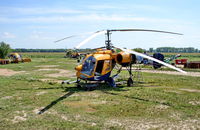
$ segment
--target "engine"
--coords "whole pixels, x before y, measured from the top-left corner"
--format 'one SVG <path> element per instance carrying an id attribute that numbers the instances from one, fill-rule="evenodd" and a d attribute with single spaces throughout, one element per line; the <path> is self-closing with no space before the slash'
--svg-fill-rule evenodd
<path id="1" fill-rule="evenodd" d="M 136 56 L 133 54 L 128 53 L 124 52 L 119 52 L 121 53 L 117 54 L 116 59 L 115 57 L 116 62 L 124 67 L 134 63 L 136 63 Z"/>
<path id="2" fill-rule="evenodd" d="M 164 61 L 164 55 L 160 53 L 154 53 L 153 56 L 153 58 L 157 59 L 161 61 Z M 153 65 L 154 69 L 158 69 L 159 68 L 163 65 L 158 63 L 154 61 L 153 60 Z"/>

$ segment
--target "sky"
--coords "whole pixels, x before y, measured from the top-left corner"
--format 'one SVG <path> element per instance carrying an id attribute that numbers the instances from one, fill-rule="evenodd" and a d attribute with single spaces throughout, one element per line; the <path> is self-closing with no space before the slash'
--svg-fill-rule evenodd
<path id="1" fill-rule="evenodd" d="M 200 19 L 200 7 L 199 9 L 200 1 L 198 0 L 123 0 L 103 0 L 99 1 L 95 0 L 0 0 L 0 40 L 10 44 L 12 48 L 44 48 L 48 49 L 63 48 L 73 48 L 90 35 L 83 35 L 69 39 L 56 43 L 53 42 L 68 36 L 79 34 L 84 34 L 87 32 L 93 32 L 106 29 L 129 29 L 133 28 L 140 29 L 152 29 L 175 32 L 185 34 L 180 36 L 178 35 L 144 32 L 112 32 L 112 42 L 115 46 L 131 48 L 143 48 L 145 49 L 161 47 L 194 47 L 200 49 L 200 25 L 199 27 Z M 81 47 L 84 48 L 94 48 L 103 46 L 105 42 L 105 35 L 102 34 Z"/>

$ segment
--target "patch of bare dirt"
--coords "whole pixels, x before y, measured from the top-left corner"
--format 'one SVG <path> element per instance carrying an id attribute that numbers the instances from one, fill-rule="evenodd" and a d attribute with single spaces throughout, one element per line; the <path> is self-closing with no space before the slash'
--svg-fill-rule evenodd
<path id="1" fill-rule="evenodd" d="M 44 78 L 46 79 L 38 79 L 43 82 L 54 83 L 61 83 L 63 81 L 61 80 L 50 79 Z"/>
<path id="2" fill-rule="evenodd" d="M 97 110 L 91 107 L 89 107 L 85 109 L 85 111 L 90 113 L 94 112 L 98 111 Z"/>
<path id="3" fill-rule="evenodd" d="M 200 77 L 200 72 L 187 72 L 187 74 L 182 73 L 175 71 L 167 71 L 153 70 L 140 70 L 141 72 L 154 73 L 166 74 L 173 75 L 180 75 L 189 76 L 196 77 Z"/>
<path id="4" fill-rule="evenodd" d="M 100 94 L 93 92 L 86 92 L 82 93 L 75 93 L 69 97 L 79 97 L 77 96 L 84 97 L 90 97 L 97 98 L 101 95 Z"/>
<path id="5" fill-rule="evenodd" d="M 164 92 L 169 92 L 178 94 L 182 94 L 182 92 L 180 91 L 171 90 L 168 90 Z"/>
<path id="6" fill-rule="evenodd" d="M 106 101 L 96 101 L 92 102 L 92 104 L 106 104 L 108 102 Z"/>
<path id="7" fill-rule="evenodd" d="M 43 69 L 39 69 L 35 71 L 58 71 L 58 73 L 55 73 L 47 74 L 44 76 L 56 78 L 59 77 L 75 77 L 75 73 L 74 73 L 71 71 L 62 69 L 48 68 L 41 68 Z"/>
<path id="8" fill-rule="evenodd" d="M 87 118 L 83 116 L 82 116 L 79 114 L 72 115 L 70 114 L 62 114 L 52 109 L 50 110 L 49 110 L 42 114 L 48 114 L 53 115 L 59 117 L 64 120 L 67 121 L 75 122 L 78 123 L 82 123 L 87 124 L 92 126 L 96 126 L 96 123 L 93 121 L 96 119 L 88 117 Z M 40 110 L 44 108 L 39 108 L 32 111 L 36 114 L 39 114 Z M 95 110 L 92 109 L 86 109 L 87 112 L 91 112 Z"/>
<path id="9" fill-rule="evenodd" d="M 37 71 L 47 71 L 58 70 L 58 69 L 47 68 L 44 68 L 36 70 Z"/>
<path id="10" fill-rule="evenodd" d="M 132 129 L 136 130 L 157 129 L 186 129 L 184 130 L 191 129 L 199 129 L 200 127 L 200 120 L 195 120 L 195 119 L 179 121 L 175 122 L 171 122 L 162 120 L 139 120 L 121 119 L 111 119 L 107 121 L 106 121 L 104 125 L 109 128 L 114 127 L 119 127 L 123 129 Z"/>
<path id="11" fill-rule="evenodd" d="M 55 77 L 53 78 L 60 77 L 75 77 L 75 73 L 72 72 L 68 70 L 58 69 L 56 70 L 60 72 L 56 73 L 48 74 L 45 75 L 49 77 Z"/>
<path id="12" fill-rule="evenodd" d="M 186 89 L 182 88 L 184 89 L 178 89 L 180 90 L 190 92 L 200 92 L 200 90 L 196 89 L 188 89 L 184 88 Z"/>
<path id="13" fill-rule="evenodd" d="M 92 92 L 84 92 L 86 93 L 82 93 L 81 96 L 92 97 L 96 98 L 100 97 L 100 94 L 99 94 L 95 92 L 90 93 Z"/>
<path id="14" fill-rule="evenodd" d="M 77 101 L 72 101 L 74 102 L 70 101 L 68 101 L 64 103 L 65 105 L 75 108 L 82 108 L 87 112 L 96 112 L 96 109 L 92 108 L 91 105 L 96 105 L 94 104 L 89 102 Z"/>
<path id="15" fill-rule="evenodd" d="M 158 110 L 164 110 L 169 108 L 169 106 L 165 105 L 160 104 L 162 105 L 157 105 L 155 108 Z"/>
<path id="16" fill-rule="evenodd" d="M 14 96 L 4 96 L 6 97 L 2 97 L 1 99 L 10 99 Z"/>
<path id="17" fill-rule="evenodd" d="M 54 68 L 60 66 L 58 65 L 39 65 L 41 66 L 36 66 L 34 67 L 45 68 Z"/>
<path id="18" fill-rule="evenodd" d="M 200 101 L 190 101 L 189 104 L 196 105 L 200 105 Z"/>
<path id="19" fill-rule="evenodd" d="M 82 95 L 78 93 L 75 93 L 69 97 L 78 97 Z M 62 95 L 61 94 L 61 96 L 62 96 Z"/>
<path id="20" fill-rule="evenodd" d="M 19 114 L 17 117 L 16 115 L 12 121 L 13 123 L 17 123 L 22 121 L 26 121 L 27 119 L 27 113 L 26 115 L 25 111 L 20 111 L 22 112 L 18 111 L 15 113 Z"/>
<path id="21" fill-rule="evenodd" d="M 75 108 L 83 107 L 87 107 L 90 103 L 89 102 L 75 101 L 71 102 L 73 101 L 67 101 L 65 102 L 64 103 L 64 104 Z"/>
<path id="22" fill-rule="evenodd" d="M 34 112 L 32 113 L 39 114 L 40 110 L 44 108 L 36 108 L 38 109 L 34 109 L 33 111 Z"/>
<path id="23" fill-rule="evenodd" d="M 36 93 L 37 96 L 42 95 L 48 93 L 46 91 L 43 91 Z"/>
<path id="24" fill-rule="evenodd" d="M 59 66 L 60 65 L 43 65 L 39 66 L 34 66 L 39 68 L 41 68 L 35 71 L 58 71 L 58 73 L 55 73 L 47 74 L 44 76 L 56 78 L 59 77 L 75 77 L 75 73 L 72 72 L 72 71 L 61 69 L 59 69 L 55 68 Z"/>
<path id="25" fill-rule="evenodd" d="M 170 118 L 178 120 L 181 120 L 181 113 L 175 112 L 170 114 Z"/>
<path id="26" fill-rule="evenodd" d="M 146 84 L 142 85 L 145 87 L 157 88 L 162 87 L 160 88 L 165 88 L 162 86 L 158 86 Z"/>
<path id="27" fill-rule="evenodd" d="M 63 119 L 64 120 L 68 121 L 72 121 L 71 117 L 69 117 L 66 115 L 60 114 L 54 110 L 53 109 L 49 110 L 42 114 L 49 114 L 57 116 Z M 43 109 L 43 107 L 39 108 L 35 109 L 34 108 L 33 113 L 38 114 L 41 112 L 39 111 Z"/>
<path id="28" fill-rule="evenodd" d="M 24 71 L 15 71 L 8 69 L 0 69 L 0 76 L 10 76 L 21 73 L 26 72 Z"/>
<path id="29" fill-rule="evenodd" d="M 46 111 L 42 114 L 46 113 L 47 114 L 51 114 L 55 115 L 58 114 L 55 110 L 51 109 L 51 110 Z M 42 109 L 44 109 L 44 107 L 39 107 L 41 108 L 37 108 L 33 110 L 33 113 L 38 114 L 39 114 Z"/>

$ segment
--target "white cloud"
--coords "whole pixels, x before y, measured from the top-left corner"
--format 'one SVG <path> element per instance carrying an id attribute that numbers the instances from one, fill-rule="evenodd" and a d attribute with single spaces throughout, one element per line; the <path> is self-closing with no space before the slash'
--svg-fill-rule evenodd
<path id="1" fill-rule="evenodd" d="M 166 11 L 157 6 L 150 5 L 146 5 L 132 4 L 126 5 L 128 4 L 124 5 L 115 5 L 111 4 L 113 5 L 105 4 L 101 4 L 103 5 L 89 5 L 88 8 L 94 10 L 99 10 L 114 9 L 126 11 L 129 11 L 130 9 L 133 10 L 138 10 L 153 11 Z"/>
<path id="2" fill-rule="evenodd" d="M 119 7 L 111 5 L 91 5 L 87 7 L 90 9 L 98 10 L 109 9 L 122 9 L 122 7 Z"/>
<path id="3" fill-rule="evenodd" d="M 140 10 L 151 11 L 164 11 L 164 10 L 157 6 L 147 5 L 129 5 L 128 9 L 129 8 Z"/>
<path id="4" fill-rule="evenodd" d="M 0 11 L 1 15 L 19 15 L 17 16 L 22 15 L 35 15 L 50 14 L 76 14 L 83 13 L 83 12 L 79 10 L 69 9 L 61 9 L 63 8 L 59 9 L 45 8 L 18 8 L 4 7 L 0 7 Z"/>
<path id="5" fill-rule="evenodd" d="M 8 32 L 3 32 L 1 36 L 1 38 L 9 39 L 14 38 L 15 38 L 17 37 L 13 34 Z"/>
<path id="6" fill-rule="evenodd" d="M 172 19 L 163 19 L 155 18 L 141 17 L 137 17 L 130 15 L 118 15 L 112 14 L 114 15 L 96 14 L 87 14 L 89 15 L 84 15 L 66 16 L 58 16 L 40 17 L 32 17 L 16 18 L 12 18 L 2 17 L 0 18 L 0 22 L 9 23 L 22 22 L 26 22 L 41 23 L 41 22 L 45 23 L 49 23 L 68 22 L 74 22 L 93 21 L 98 21 L 102 22 L 106 21 L 121 22 L 130 22 L 134 21 L 139 22 L 150 22 L 155 23 L 164 22 L 171 23 L 176 21 Z"/>
<path id="7" fill-rule="evenodd" d="M 55 38 L 48 36 L 46 36 L 45 33 L 36 31 L 33 31 L 31 35 L 30 34 L 29 39 L 36 40 L 52 40 Z"/>

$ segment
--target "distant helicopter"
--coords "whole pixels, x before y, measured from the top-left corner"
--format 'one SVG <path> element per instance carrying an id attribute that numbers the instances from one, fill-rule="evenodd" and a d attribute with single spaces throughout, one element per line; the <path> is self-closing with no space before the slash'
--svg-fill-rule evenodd
<path id="1" fill-rule="evenodd" d="M 116 84 L 114 79 L 119 75 L 122 69 L 122 67 L 126 67 L 126 68 L 129 73 L 129 77 L 127 81 L 127 86 L 132 86 L 133 82 L 132 65 L 137 63 L 138 59 L 142 57 L 143 58 L 150 60 L 154 62 L 159 66 L 163 65 L 183 73 L 187 73 L 186 72 L 162 61 L 159 56 L 155 57 L 155 58 L 135 51 L 128 49 L 116 47 L 111 43 L 111 41 L 110 37 L 112 32 L 125 31 L 140 31 L 151 32 L 166 33 L 170 34 L 183 35 L 183 34 L 171 32 L 155 30 L 141 29 L 112 29 L 110 30 L 104 30 L 95 32 L 89 37 L 83 41 L 77 46 L 76 47 L 77 49 L 95 37 L 101 34 L 105 33 L 106 37 L 105 43 L 105 47 L 101 47 L 97 49 L 97 51 L 86 55 L 84 59 L 82 60 L 81 64 L 75 67 L 77 79 L 78 80 L 70 82 L 68 81 L 64 81 L 61 83 L 77 83 L 77 87 L 83 87 L 80 85 L 80 81 L 83 80 L 87 83 L 90 81 L 99 81 L 99 82 L 103 81 L 107 82 L 110 86 L 115 87 L 116 87 Z M 116 64 L 120 65 L 120 67 L 117 72 L 117 73 L 112 76 L 111 77 L 111 73 Z M 74 36 L 67 37 L 57 41 L 54 42 L 57 42 L 62 41 L 62 40 L 76 36 L 77 35 L 72 35 Z M 121 50 L 121 52 L 117 52 L 115 51 L 116 49 Z"/>
<path id="2" fill-rule="evenodd" d="M 64 57 L 74 58 L 78 58 L 80 55 L 81 54 L 77 52 L 79 51 L 73 50 L 69 49 L 71 50 L 67 50 L 66 52 L 66 56 Z"/>

